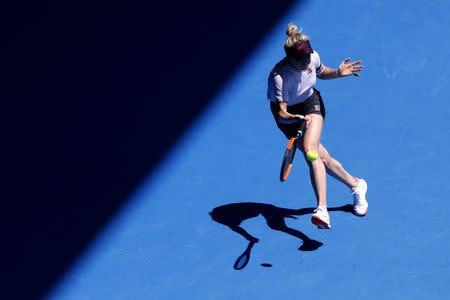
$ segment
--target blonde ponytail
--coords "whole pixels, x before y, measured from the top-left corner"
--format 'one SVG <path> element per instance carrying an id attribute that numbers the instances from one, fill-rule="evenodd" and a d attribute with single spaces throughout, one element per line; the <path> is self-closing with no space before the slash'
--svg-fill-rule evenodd
<path id="1" fill-rule="evenodd" d="M 292 36 L 297 31 L 297 27 L 295 23 L 289 23 L 288 26 L 287 30 L 286 28 L 286 33 L 288 37 Z M 300 31 L 301 33 L 301 30 Z"/>
<path id="2" fill-rule="evenodd" d="M 294 46 L 299 42 L 309 41 L 309 37 L 301 33 L 302 32 L 302 28 L 297 32 L 298 26 L 294 23 L 289 23 L 287 28 L 286 30 L 286 34 L 288 37 L 285 41 L 284 47 L 286 51 L 290 48 Z"/>

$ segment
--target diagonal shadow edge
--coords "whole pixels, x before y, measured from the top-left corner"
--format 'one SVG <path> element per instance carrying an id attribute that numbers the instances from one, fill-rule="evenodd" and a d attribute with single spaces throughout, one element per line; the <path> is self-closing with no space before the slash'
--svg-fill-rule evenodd
<path id="1" fill-rule="evenodd" d="M 9 113 L 2 121 L 8 129 L 3 143 L 15 146 L 7 150 L 5 169 L 8 176 L 4 210 L 9 213 L 1 220 L 5 239 L 3 252 L 6 293 L 9 299 L 40 299 L 56 284 L 86 247 L 127 201 L 129 195 L 144 177 L 148 176 L 182 133 L 204 110 L 217 91 L 242 63 L 294 1 L 263 2 L 259 1 L 234 1 L 224 4 L 201 1 L 194 4 L 176 3 L 178 14 L 167 3 L 156 9 L 150 4 L 88 3 L 67 1 L 63 4 L 52 2 L 27 10 L 10 3 L 9 17 L 4 20 L 11 29 L 6 38 L 9 62 L 5 62 L 5 95 L 9 100 L 6 109 Z M 202 83 L 202 91 L 198 91 L 198 80 Z M 172 43 L 175 34 L 177 43 Z"/>

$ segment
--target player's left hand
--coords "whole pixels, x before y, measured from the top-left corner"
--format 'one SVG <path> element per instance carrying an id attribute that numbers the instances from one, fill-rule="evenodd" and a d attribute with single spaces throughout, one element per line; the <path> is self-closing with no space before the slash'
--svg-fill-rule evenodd
<path id="1" fill-rule="evenodd" d="M 306 123 L 306 128 L 309 128 L 311 121 L 311 117 L 309 115 L 305 115 L 304 118 L 304 119 Z"/>
<path id="2" fill-rule="evenodd" d="M 292 116 L 294 116 L 294 118 L 299 118 L 297 119 L 304 120 L 306 123 L 306 128 L 310 128 L 309 127 L 311 121 L 311 117 L 308 115 L 301 115 L 297 114 Z"/>
<path id="3" fill-rule="evenodd" d="M 360 77 L 359 76 L 361 75 L 354 72 L 358 72 L 362 70 L 364 66 L 360 65 L 359 64 L 363 61 L 358 61 L 347 63 L 350 59 L 351 58 L 347 58 L 343 61 L 342 61 L 338 68 L 338 75 L 341 77 L 349 76 L 352 75 Z"/>

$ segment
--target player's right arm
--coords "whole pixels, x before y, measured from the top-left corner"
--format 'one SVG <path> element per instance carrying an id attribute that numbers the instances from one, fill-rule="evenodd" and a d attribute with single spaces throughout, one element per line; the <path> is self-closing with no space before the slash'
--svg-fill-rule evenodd
<path id="1" fill-rule="evenodd" d="M 290 120 L 296 118 L 300 118 L 304 116 L 299 115 L 295 115 L 288 112 L 287 109 L 287 102 L 279 102 L 277 103 L 278 107 L 278 116 L 283 119 L 286 120 Z"/>
<path id="2" fill-rule="evenodd" d="M 283 119 L 286 120 L 299 119 L 306 120 L 307 122 L 307 126 L 309 125 L 310 117 L 297 114 L 292 114 L 287 111 L 287 102 L 278 102 L 278 116 Z"/>
<path id="3" fill-rule="evenodd" d="M 283 78 L 278 74 L 273 77 L 273 93 L 271 97 L 276 102 L 277 108 L 277 113 L 280 118 L 285 120 L 302 119 L 309 120 L 309 117 L 296 114 L 296 115 L 292 114 L 287 111 L 288 101 L 288 94 L 285 87 L 283 90 Z"/>
<path id="4" fill-rule="evenodd" d="M 279 117 L 285 120 L 290 120 L 295 118 L 293 114 L 290 114 L 287 110 L 288 99 L 288 95 L 286 91 L 286 87 L 283 86 L 283 81 L 282 76 L 278 75 L 275 75 L 273 81 L 273 87 L 274 95 L 273 95 L 276 101 L 278 114 Z"/>

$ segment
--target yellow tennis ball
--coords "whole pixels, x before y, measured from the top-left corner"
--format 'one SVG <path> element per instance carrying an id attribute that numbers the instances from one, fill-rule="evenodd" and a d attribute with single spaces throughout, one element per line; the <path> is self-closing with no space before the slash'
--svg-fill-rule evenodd
<path id="1" fill-rule="evenodd" d="M 313 161 L 314 161 L 318 158 L 318 154 L 317 151 L 313 150 L 309 150 L 306 154 L 307 159 L 312 162 Z"/>

